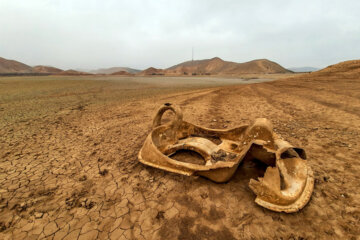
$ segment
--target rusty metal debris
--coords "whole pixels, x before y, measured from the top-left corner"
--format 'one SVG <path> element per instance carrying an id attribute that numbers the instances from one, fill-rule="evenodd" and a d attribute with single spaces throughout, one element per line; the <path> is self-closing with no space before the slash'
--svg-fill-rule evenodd
<path id="1" fill-rule="evenodd" d="M 138 156 L 141 163 L 168 171 L 185 175 L 199 175 L 219 183 L 228 181 L 233 175 L 241 162 L 245 159 L 256 159 L 268 165 L 263 178 L 251 179 L 248 185 L 257 196 L 254 202 L 268 209 L 279 212 L 297 212 L 307 204 L 311 196 L 314 184 L 313 173 L 307 163 L 304 149 L 294 147 L 274 133 L 270 122 L 265 118 L 256 119 L 254 123 L 226 130 L 210 129 L 194 125 L 183 120 L 183 116 L 180 108 L 167 102 L 158 111 L 153 121 L 153 129 L 146 139 L 144 144 Z M 174 120 L 167 124 L 161 124 L 161 118 L 166 110 L 170 110 L 175 113 Z M 193 157 L 174 157 L 183 151 L 192 152 Z"/>

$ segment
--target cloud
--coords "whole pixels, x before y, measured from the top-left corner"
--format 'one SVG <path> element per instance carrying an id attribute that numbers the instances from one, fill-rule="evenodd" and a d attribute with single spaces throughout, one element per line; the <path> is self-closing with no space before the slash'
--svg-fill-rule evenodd
<path id="1" fill-rule="evenodd" d="M 0 0 L 0 56 L 18 60 L 31 65 L 44 64 L 65 68 L 95 68 L 117 66 L 126 66 L 138 68 L 146 68 L 151 66 L 164 68 L 191 58 L 191 48 L 194 47 L 196 59 L 218 56 L 227 60 L 240 62 L 260 58 L 267 58 L 278 62 L 286 67 L 301 66 L 323 67 L 340 61 L 359 58 L 360 48 L 360 16 L 358 12 L 360 8 L 360 2 L 355 0 L 341 1 L 285 1 L 279 0 L 267 1 L 263 0 L 245 1 L 232 0 L 216 1 L 210 0 L 152 1 L 140 0 L 126 1 L 64 0 L 60 1 L 32 0 L 25 1 L 15 0 Z"/>

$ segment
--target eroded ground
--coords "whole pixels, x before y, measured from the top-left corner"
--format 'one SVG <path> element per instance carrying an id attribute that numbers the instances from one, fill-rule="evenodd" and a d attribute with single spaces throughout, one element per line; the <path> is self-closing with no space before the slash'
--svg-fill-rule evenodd
<path id="1" fill-rule="evenodd" d="M 194 239 L 356 239 L 359 235 L 360 203 L 359 182 L 360 162 L 360 79 L 302 79 L 203 89 L 196 87 L 155 87 L 150 84 L 120 83 L 106 80 L 92 81 L 51 82 L 47 80 L 31 82 L 25 82 L 18 78 L 14 81 L 0 80 L 0 239 Z M 257 206 L 254 202 L 255 196 L 248 187 L 249 178 L 261 176 L 263 169 L 250 161 L 241 165 L 232 180 L 225 184 L 217 184 L 203 178 L 181 176 L 145 166 L 137 162 L 137 154 L 150 130 L 153 116 L 160 105 L 165 102 L 176 103 L 182 107 L 185 120 L 200 125 L 216 128 L 229 128 L 248 123 L 259 117 L 266 117 L 273 122 L 275 130 L 291 143 L 305 148 L 316 179 L 314 192 L 310 203 L 300 212 L 292 214 L 276 213 Z"/>

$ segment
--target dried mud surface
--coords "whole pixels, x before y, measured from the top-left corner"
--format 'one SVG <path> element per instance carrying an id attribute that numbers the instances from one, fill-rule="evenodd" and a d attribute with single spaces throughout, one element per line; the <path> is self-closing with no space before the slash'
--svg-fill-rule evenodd
<path id="1" fill-rule="evenodd" d="M 0 239 L 215 239 L 355 239 L 359 236 L 360 202 L 359 160 L 360 108 L 360 79 L 303 78 L 245 85 L 201 89 L 173 90 L 166 89 L 154 90 L 148 85 L 131 85 L 125 92 L 112 82 L 71 82 L 69 89 L 61 89 L 62 83 L 37 82 L 26 84 L 20 80 L 14 85 L 8 81 L 0 81 L 0 156 Z M 217 128 L 229 128 L 248 123 L 259 117 L 266 117 L 273 122 L 275 130 L 291 143 L 305 148 L 316 179 L 314 192 L 308 205 L 298 213 L 290 214 L 278 213 L 267 210 L 254 203 L 255 196 L 248 187 L 249 179 L 261 176 L 265 168 L 252 161 L 242 164 L 233 178 L 227 184 L 217 184 L 200 177 L 185 177 L 142 165 L 137 160 L 137 154 L 150 130 L 152 119 L 158 107 L 167 101 L 181 105 L 186 120 L 203 126 Z"/>

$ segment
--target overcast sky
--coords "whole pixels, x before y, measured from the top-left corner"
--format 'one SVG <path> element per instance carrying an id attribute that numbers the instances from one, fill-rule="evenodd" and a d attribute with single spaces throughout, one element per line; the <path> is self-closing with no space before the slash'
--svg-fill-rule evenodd
<path id="1" fill-rule="evenodd" d="M 191 50 L 194 46 L 194 59 L 211 58 L 217 56 L 225 60 L 241 62 L 262 58 L 266 58 L 277 62 L 285 67 L 300 67 L 304 66 L 323 67 L 341 61 L 360 58 L 360 0 L 323 0 L 296 1 L 286 0 L 191 0 L 127 0 L 0 0 L 0 56 L 20 61 L 30 65 L 50 65 L 66 69 L 72 68 L 93 69 L 105 67 L 124 66 L 142 69 L 149 67 L 165 68 L 184 61 L 191 59 Z"/>

